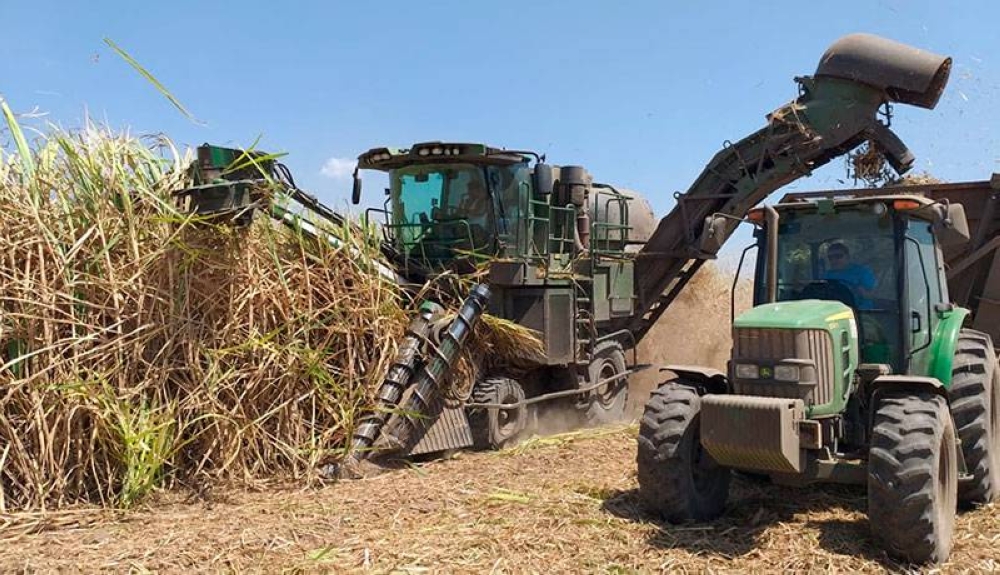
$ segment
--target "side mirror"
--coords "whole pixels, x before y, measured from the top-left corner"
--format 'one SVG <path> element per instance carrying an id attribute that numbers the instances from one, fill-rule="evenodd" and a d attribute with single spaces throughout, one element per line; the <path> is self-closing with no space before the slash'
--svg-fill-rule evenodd
<path id="1" fill-rule="evenodd" d="M 536 196 L 548 196 L 553 192 L 554 186 L 554 179 L 552 166 L 544 163 L 536 163 L 533 175 L 533 185 Z"/>
<path id="2" fill-rule="evenodd" d="M 705 219 L 705 224 L 699 240 L 699 251 L 704 253 L 715 254 L 720 250 L 727 237 L 727 227 L 732 223 L 725 218 L 718 216 L 710 216 Z"/>
<path id="3" fill-rule="evenodd" d="M 354 205 L 359 204 L 361 196 L 362 188 L 362 181 L 356 169 L 353 178 L 353 182 L 352 195 L 351 200 Z"/>
<path id="4" fill-rule="evenodd" d="M 960 246 L 966 243 L 970 240 L 970 234 L 968 222 L 965 212 L 964 205 L 955 203 L 957 204 L 948 204 L 946 209 L 941 209 L 940 217 L 935 219 L 933 227 L 939 243 L 943 247 L 953 247 Z"/>

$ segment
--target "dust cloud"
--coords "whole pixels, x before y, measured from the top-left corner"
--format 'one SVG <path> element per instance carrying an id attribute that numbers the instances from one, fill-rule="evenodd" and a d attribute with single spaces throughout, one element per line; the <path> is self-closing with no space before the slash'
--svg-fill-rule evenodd
<path id="1" fill-rule="evenodd" d="M 704 265 L 640 343 L 638 347 L 638 362 L 653 364 L 650 368 L 630 378 L 630 396 L 633 412 L 638 416 L 651 391 L 669 375 L 658 370 L 663 364 L 693 364 L 724 370 L 731 351 L 731 329 L 730 304 L 733 291 L 733 273 L 710 262 Z M 735 289 L 735 307 L 737 315 L 750 307 L 752 300 L 752 281 L 742 278 Z"/>

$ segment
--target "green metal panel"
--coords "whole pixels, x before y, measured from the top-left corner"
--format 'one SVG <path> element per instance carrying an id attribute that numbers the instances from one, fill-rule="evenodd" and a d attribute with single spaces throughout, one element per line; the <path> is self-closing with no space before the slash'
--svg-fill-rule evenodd
<path id="1" fill-rule="evenodd" d="M 542 340 L 545 350 L 541 363 L 545 365 L 564 365 L 574 361 L 575 327 L 573 288 L 568 286 L 503 289 L 502 294 L 504 301 L 503 317 L 538 332 Z"/>
<path id="2" fill-rule="evenodd" d="M 630 261 L 619 261 L 608 267 L 611 273 L 610 284 L 611 314 L 617 317 L 624 317 L 629 315 L 633 312 L 634 298 L 634 263 Z"/>
<path id="3" fill-rule="evenodd" d="M 602 266 L 593 266 L 593 291 L 592 295 L 594 315 L 594 320 L 600 322 L 609 320 L 611 316 L 611 310 L 609 292 L 611 270 Z"/>
<path id="4" fill-rule="evenodd" d="M 953 362 L 960 330 L 970 311 L 964 308 L 956 308 L 952 310 L 939 313 L 939 322 L 935 331 L 929 354 L 930 359 L 928 375 L 937 379 L 947 388 L 951 386 Z M 908 375 L 925 375 L 914 373 Z"/>
<path id="5" fill-rule="evenodd" d="M 792 329 L 827 329 L 827 318 L 850 310 L 844 304 L 834 301 L 808 300 L 764 304 L 753 308 L 745 312 L 736 318 L 733 327 L 783 328 Z"/>
<path id="6" fill-rule="evenodd" d="M 830 402 L 807 406 L 807 417 L 816 417 L 841 413 L 846 407 L 854 372 L 859 363 L 858 334 L 855 316 L 849 307 L 839 302 L 815 300 L 803 300 L 765 304 L 751 309 L 737 317 L 733 324 L 735 329 L 746 328 L 801 330 L 821 330 L 828 333 L 831 341 L 834 387 Z"/>

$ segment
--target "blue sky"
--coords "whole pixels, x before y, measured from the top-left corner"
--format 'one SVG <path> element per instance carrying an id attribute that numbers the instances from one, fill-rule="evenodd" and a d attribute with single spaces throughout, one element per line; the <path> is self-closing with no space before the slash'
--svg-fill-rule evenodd
<path id="1" fill-rule="evenodd" d="M 872 32 L 954 57 L 952 83 L 934 112 L 898 106 L 894 128 L 918 156 L 917 168 L 949 180 L 986 178 L 1000 167 L 1000 35 L 996 31 L 1000 5 L 991 1 L 953 3 L 896 0 L 820 2 L 552 2 L 284 2 L 69 2 L 0 0 L 5 34 L 0 46 L 0 92 L 17 112 L 45 111 L 45 120 L 73 128 L 87 116 L 141 133 L 164 132 L 181 144 L 213 143 L 248 145 L 261 136 L 260 149 L 283 152 L 299 183 L 335 206 L 343 206 L 351 188 L 344 166 L 365 148 L 438 139 L 470 141 L 541 151 L 555 164 L 585 164 L 598 179 L 644 192 L 660 215 L 671 207 L 673 191 L 685 189 L 726 139 L 737 140 L 763 125 L 764 115 L 797 95 L 793 76 L 811 74 L 825 48 L 838 37 L 856 31 Z M 207 126 L 188 121 L 101 41 L 109 36 L 146 66 Z M 835 161 L 796 189 L 831 187 L 844 177 L 844 163 Z"/>

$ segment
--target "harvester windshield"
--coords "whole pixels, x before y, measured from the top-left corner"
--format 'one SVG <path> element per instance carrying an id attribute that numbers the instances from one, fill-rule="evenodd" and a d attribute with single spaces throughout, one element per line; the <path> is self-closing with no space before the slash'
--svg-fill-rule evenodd
<path id="1" fill-rule="evenodd" d="M 482 168 L 469 164 L 428 164 L 407 166 L 390 172 L 393 221 L 391 228 L 398 244 L 409 257 L 425 257 L 429 259 L 440 259 L 453 256 L 456 251 L 486 251 L 491 247 L 495 229 L 494 204 Z"/>
<path id="2" fill-rule="evenodd" d="M 486 165 L 453 162 L 449 163 L 416 163 L 390 170 L 391 221 L 388 228 L 396 246 L 406 257 L 431 263 L 472 255 L 495 255 L 506 246 L 517 246 L 522 195 L 526 198 L 530 176 L 527 162 L 508 165 Z"/>

